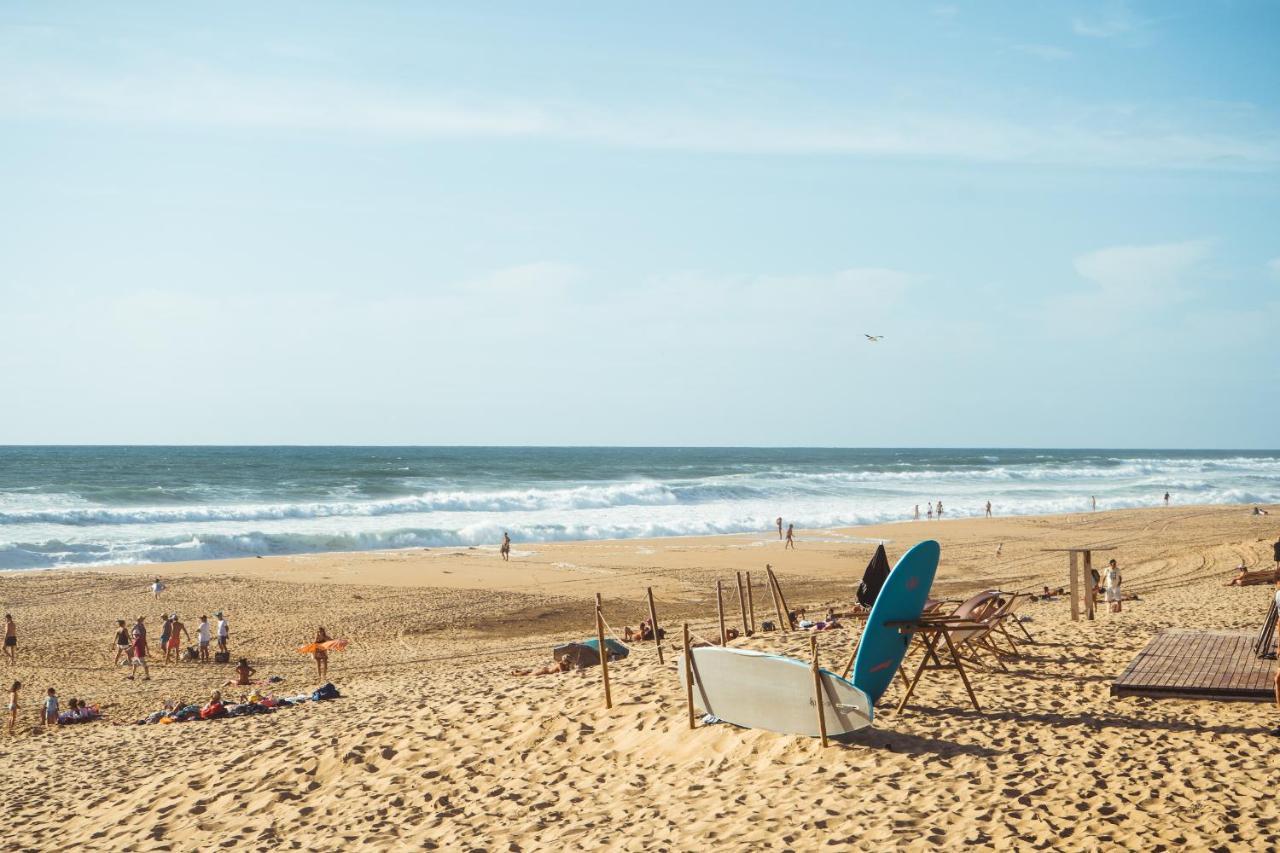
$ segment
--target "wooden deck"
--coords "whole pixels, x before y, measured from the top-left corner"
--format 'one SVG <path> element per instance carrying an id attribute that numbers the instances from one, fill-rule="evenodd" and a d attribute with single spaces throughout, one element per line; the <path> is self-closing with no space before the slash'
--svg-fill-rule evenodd
<path id="1" fill-rule="evenodd" d="M 1111 686 L 1111 695 L 1204 699 L 1270 701 L 1274 698 L 1275 661 L 1255 658 L 1252 648 L 1257 632 L 1245 631 L 1196 631 L 1184 629 L 1170 629 L 1160 632 L 1133 661 Z"/>

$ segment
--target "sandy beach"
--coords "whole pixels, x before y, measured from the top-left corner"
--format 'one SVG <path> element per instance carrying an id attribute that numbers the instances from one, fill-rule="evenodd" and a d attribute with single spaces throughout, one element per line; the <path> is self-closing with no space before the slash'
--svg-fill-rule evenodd
<path id="1" fill-rule="evenodd" d="M 1271 848 L 1280 843 L 1280 809 L 1275 798 L 1275 708 L 1260 703 L 1110 698 L 1108 685 L 1161 627 L 1256 629 L 1266 612 L 1270 587 L 1225 588 L 1237 564 L 1268 568 L 1280 509 L 1259 518 L 1238 505 L 894 524 L 837 530 L 801 530 L 792 552 L 772 532 L 699 538 L 515 544 L 509 564 L 493 548 L 442 548 L 70 570 L 8 572 L 0 576 L 0 601 L 19 623 L 19 663 L 4 675 L 24 682 L 19 735 L 0 739 L 0 785 L 9 843 L 17 849 L 183 850 L 207 847 L 342 849 L 824 849 L 846 845 L 926 849 L 968 844 L 993 848 L 1060 849 Z M 875 726 L 823 750 L 817 741 L 717 724 L 689 732 L 671 655 L 662 666 L 648 645 L 611 667 L 615 707 L 604 711 L 597 669 L 540 677 L 511 677 L 511 669 L 548 664 L 553 643 L 590 636 L 596 592 L 616 633 L 644 618 L 645 588 L 652 587 L 671 650 L 684 620 L 706 639 L 715 636 L 715 581 L 726 580 L 729 620 L 738 622 L 734 572 L 751 571 L 757 621 L 770 617 L 763 568 L 772 564 L 793 607 L 847 607 L 877 540 L 885 540 L 891 560 L 925 537 L 943 545 L 935 596 L 956 598 L 989 587 L 1019 590 L 1067 584 L 1065 558 L 1041 549 L 1111 543 L 1136 600 L 1123 612 L 1073 624 L 1066 599 L 1031 603 L 1024 611 L 1037 642 L 1005 672 L 979 670 L 974 681 L 984 712 L 973 712 L 951 672 L 925 679 L 908 709 L 894 714 L 897 684 L 880 704 Z M 321 624 L 351 647 L 333 655 L 330 676 L 344 698 L 260 716 L 166 726 L 128 725 L 170 698 L 202 702 L 232 674 L 229 666 L 153 663 L 151 682 L 130 681 L 111 663 L 114 620 L 145 615 L 154 637 L 171 609 L 193 627 L 200 614 L 226 611 L 233 658 L 246 656 L 261 675 L 283 676 L 283 693 L 309 692 L 317 686 L 312 661 L 294 651 Z M 102 705 L 106 720 L 33 734 L 39 699 L 47 687 Z M 850 652 L 860 625 L 820 634 L 823 665 L 837 669 Z M 805 656 L 810 635 L 767 633 L 734 644 Z M 169 585 L 159 602 L 146 589 L 156 573 Z"/>

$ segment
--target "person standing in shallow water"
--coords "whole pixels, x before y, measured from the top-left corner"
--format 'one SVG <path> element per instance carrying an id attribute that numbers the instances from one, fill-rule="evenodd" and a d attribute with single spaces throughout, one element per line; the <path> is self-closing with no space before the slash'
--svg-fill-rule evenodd
<path id="1" fill-rule="evenodd" d="M 1164 504 L 1167 508 L 1169 506 L 1170 496 L 1169 492 L 1165 492 L 1163 498 Z"/>
<path id="2" fill-rule="evenodd" d="M 992 503 L 988 500 L 985 506 L 985 517 L 990 518 L 992 517 Z"/>
<path id="3" fill-rule="evenodd" d="M 795 549 L 794 536 L 794 524 L 789 524 L 786 531 L 784 549 Z"/>
<path id="4" fill-rule="evenodd" d="M 778 532 L 779 538 L 781 541 L 784 537 L 783 530 L 783 520 L 780 515 L 776 520 L 776 524 Z"/>
<path id="5" fill-rule="evenodd" d="M 500 549 L 500 555 L 504 561 L 509 561 L 511 540 L 508 532 L 504 532 L 503 539 Z"/>

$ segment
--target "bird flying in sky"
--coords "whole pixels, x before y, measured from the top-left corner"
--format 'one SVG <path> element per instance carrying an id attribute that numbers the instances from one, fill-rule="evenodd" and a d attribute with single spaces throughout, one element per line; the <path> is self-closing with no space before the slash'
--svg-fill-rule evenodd
<path id="1" fill-rule="evenodd" d="M 876 342 L 881 340 L 885 336 L 881 335 L 872 335 L 864 333 L 864 337 L 870 342 Z"/>

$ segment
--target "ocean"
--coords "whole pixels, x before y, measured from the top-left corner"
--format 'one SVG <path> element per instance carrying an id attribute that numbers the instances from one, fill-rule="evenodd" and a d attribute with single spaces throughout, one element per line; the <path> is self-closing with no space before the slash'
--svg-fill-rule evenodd
<path id="1" fill-rule="evenodd" d="M 942 500 L 948 517 L 980 515 L 989 499 L 998 515 L 1085 512 L 1096 495 L 1099 509 L 1156 506 L 1168 490 L 1173 504 L 1280 503 L 1280 451 L 1254 451 L 650 448 L 206 447 L 0 447 L 0 568 L 15 569 L 172 561 L 337 551 L 497 544 L 506 530 L 517 545 L 539 541 L 769 532 L 777 515 L 801 529 L 908 520 L 915 505 Z"/>

